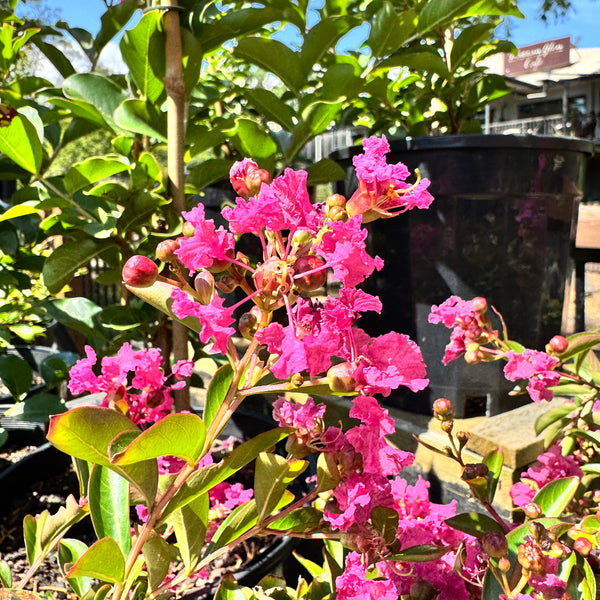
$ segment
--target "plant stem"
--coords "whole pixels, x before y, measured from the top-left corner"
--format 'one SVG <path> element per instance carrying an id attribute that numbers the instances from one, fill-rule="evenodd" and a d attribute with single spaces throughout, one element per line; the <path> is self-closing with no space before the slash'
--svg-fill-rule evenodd
<path id="1" fill-rule="evenodd" d="M 168 167 L 169 189 L 174 208 L 180 213 L 185 209 L 184 180 L 185 88 L 182 63 L 182 48 L 179 11 L 168 9 L 164 17 L 166 62 L 165 73 L 165 85 L 167 96 L 168 142 Z M 173 321 L 172 326 L 172 335 L 173 355 L 175 361 L 188 359 L 188 330 L 183 324 Z M 174 405 L 176 411 L 189 410 L 190 406 L 189 386 L 185 387 L 174 392 Z M 177 0 L 164 0 L 163 6 L 177 8 Z"/>

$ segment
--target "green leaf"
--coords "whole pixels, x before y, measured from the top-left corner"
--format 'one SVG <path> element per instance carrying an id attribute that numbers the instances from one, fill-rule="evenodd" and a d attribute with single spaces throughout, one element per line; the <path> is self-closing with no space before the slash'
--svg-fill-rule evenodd
<path id="1" fill-rule="evenodd" d="M 396 14 L 396 10 L 391 2 L 386 1 L 381 8 L 373 17 L 368 38 L 365 43 L 371 50 L 372 56 L 377 57 L 386 56 L 397 49 L 402 43 L 403 35 L 397 35 L 398 30 L 403 28 L 404 21 L 400 15 Z"/>
<path id="2" fill-rule="evenodd" d="M 560 355 L 560 359 L 563 363 L 577 354 L 588 351 L 589 350 L 600 344 L 600 330 L 597 329 L 589 332 L 577 333 L 567 337 L 568 342 L 568 346 L 565 352 Z"/>
<path id="3" fill-rule="evenodd" d="M 26 202 L 10 207 L 5 212 L 0 215 L 0 222 L 14 218 L 38 213 L 39 209 L 38 207 L 39 201 L 26 201 Z"/>
<path id="4" fill-rule="evenodd" d="M 73 99 L 85 100 L 96 107 L 106 122 L 117 134 L 121 134 L 125 133 L 117 124 L 113 116 L 117 108 L 123 101 L 127 99 L 127 95 L 125 91 L 108 78 L 96 73 L 78 73 L 66 79 L 63 83 L 63 90 L 66 96 Z"/>
<path id="5" fill-rule="evenodd" d="M 23 522 L 24 535 L 28 561 L 32 563 L 38 558 L 46 555 L 64 535 L 68 529 L 87 515 L 88 511 L 80 506 L 71 494 L 63 505 L 53 516 L 46 510 L 35 516 L 27 515 Z"/>
<path id="6" fill-rule="evenodd" d="M 65 412 L 67 408 L 65 402 L 55 394 L 50 394 L 43 393 L 33 395 L 29 398 L 17 403 L 5 412 L 6 416 L 22 421 L 40 423 L 48 423 L 50 417 Z"/>
<path id="7" fill-rule="evenodd" d="M 180 320 L 173 313 L 171 309 L 173 301 L 170 294 L 175 287 L 165 282 L 157 281 L 152 286 L 144 287 L 140 287 L 129 285 L 124 285 L 127 289 L 140 298 L 165 314 L 172 320 L 177 320 L 193 331 L 199 333 L 201 330 L 201 325 L 198 319 L 194 317 L 187 317 Z"/>
<path id="8" fill-rule="evenodd" d="M 504 533 L 502 526 L 493 519 L 487 515 L 474 512 L 469 512 L 456 515 L 445 520 L 446 524 L 453 528 L 478 538 L 479 539 L 486 533 L 490 531 L 496 531 Z"/>
<path id="9" fill-rule="evenodd" d="M 0 560 L 0 588 L 12 588 L 12 578 L 11 569 L 7 562 Z"/>
<path id="10" fill-rule="evenodd" d="M 292 132 L 293 135 L 291 143 L 286 153 L 287 160 L 291 160 L 303 149 L 307 142 L 326 130 L 338 117 L 343 103 L 337 103 L 315 102 L 306 110 L 301 119 Z"/>
<path id="11" fill-rule="evenodd" d="M 284 457 L 268 452 L 263 452 L 256 458 L 254 489 L 257 511 L 257 521 L 261 522 L 270 515 L 285 492 L 288 485 L 305 470 L 308 465 L 308 461 L 291 458 L 287 461 Z"/>
<path id="12" fill-rule="evenodd" d="M 231 543 L 254 526 L 257 522 L 257 509 L 256 502 L 254 499 L 236 508 L 223 522 L 218 528 L 206 550 L 204 556 L 208 556 L 213 552 Z M 290 492 L 286 490 L 273 509 L 278 510 L 291 503 L 294 499 L 294 495 Z"/>
<path id="13" fill-rule="evenodd" d="M 277 428 L 260 434 L 235 448 L 229 456 L 218 463 L 194 472 L 165 508 L 163 512 L 163 519 L 176 510 L 184 506 L 198 496 L 206 492 L 235 473 L 258 456 L 262 452 L 274 446 L 280 441 L 289 436 L 293 429 L 289 428 Z"/>
<path id="14" fill-rule="evenodd" d="M 328 158 L 324 158 L 309 166 L 307 170 L 308 176 L 306 185 L 311 186 L 323 184 L 344 180 L 346 176 L 345 170 L 336 162 Z"/>
<path id="15" fill-rule="evenodd" d="M 438 559 L 445 555 L 451 548 L 427 544 L 422 544 L 409 547 L 391 555 L 385 559 L 388 560 L 411 562 L 427 562 Z"/>
<path id="16" fill-rule="evenodd" d="M 574 476 L 559 479 L 552 481 L 544 486 L 535 496 L 532 501 L 540 506 L 545 517 L 559 517 L 573 498 L 579 486 L 580 481 L 578 477 Z"/>
<path id="17" fill-rule="evenodd" d="M 15 400 L 22 400 L 30 390 L 33 380 L 33 371 L 27 362 L 23 359 L 13 354 L 0 355 L 0 378 Z"/>
<path id="18" fill-rule="evenodd" d="M 346 16 L 328 16 L 322 18 L 313 26 L 308 31 L 305 35 L 304 41 L 302 45 L 300 60 L 303 71 L 304 77 L 308 78 L 311 74 L 314 68 L 343 35 L 347 33 L 351 28 Z"/>
<path id="19" fill-rule="evenodd" d="M 165 35 L 160 29 L 162 15 L 160 11 L 149 11 L 144 14 L 136 26 L 126 32 L 120 43 L 123 60 L 127 65 L 131 75 L 143 98 L 155 103 L 164 90 L 165 56 Z"/>
<path id="20" fill-rule="evenodd" d="M 111 583 L 122 585 L 125 574 L 125 559 L 122 552 L 117 543 L 110 536 L 99 540 L 95 543 L 80 557 L 67 574 L 68 578 L 80 577 L 84 576 L 99 579 Z"/>
<path id="21" fill-rule="evenodd" d="M 292 511 L 269 524 L 268 529 L 283 531 L 293 533 L 302 533 L 319 530 L 323 523 L 323 515 L 321 511 L 311 507 L 304 507 Z"/>
<path id="22" fill-rule="evenodd" d="M 92 157 L 80 162 L 74 164 L 67 172 L 64 178 L 64 183 L 66 191 L 71 194 L 91 184 L 106 178 L 130 169 L 128 162 L 124 158 L 112 156 L 106 156 L 104 157 Z"/>
<path id="23" fill-rule="evenodd" d="M 283 43 L 270 38 L 248 37 L 239 41 L 233 53 L 236 57 L 254 64 L 275 75 L 297 96 L 304 85 L 305 81 L 299 55 Z"/>
<path id="24" fill-rule="evenodd" d="M 447 24 L 451 23 L 455 16 L 463 13 L 476 3 L 474 0 L 427 0 L 419 14 L 418 25 L 418 31 L 421 35 L 426 34 L 434 34 L 436 29 L 445 27 Z"/>
<path id="25" fill-rule="evenodd" d="M 129 21 L 139 6 L 137 0 L 121 0 L 120 2 L 109 7 L 101 17 L 101 27 L 93 42 L 94 50 L 99 54 L 102 50 L 123 28 Z"/>
<path id="26" fill-rule="evenodd" d="M 29 172 L 34 174 L 38 173 L 41 166 L 42 158 L 42 145 L 35 127 L 24 115 L 16 115 L 7 127 L 0 127 L 0 151 L 21 167 Z"/>
<path id="27" fill-rule="evenodd" d="M 67 78 L 76 72 L 72 64 L 66 55 L 55 45 L 44 42 L 39 36 L 35 36 L 32 41 L 46 57 L 58 71 L 63 78 Z"/>
<path id="28" fill-rule="evenodd" d="M 49 315 L 64 325 L 72 328 L 84 334 L 88 339 L 92 340 L 98 329 L 97 325 L 95 321 L 95 316 L 102 311 L 102 308 L 89 299 L 81 297 L 73 298 L 61 298 L 53 299 L 43 305 L 49 314 Z"/>
<path id="29" fill-rule="evenodd" d="M 209 517 L 209 499 L 208 494 L 203 494 L 174 513 L 169 517 L 168 521 L 173 527 L 180 555 L 186 569 L 186 574 L 191 574 L 202 555 L 202 550 L 204 546 Z"/>
<path id="30" fill-rule="evenodd" d="M 573 406 L 563 405 L 549 410 L 540 415 L 535 422 L 535 434 L 538 435 L 553 423 L 573 412 L 574 408 Z"/>
<path id="31" fill-rule="evenodd" d="M 165 541 L 163 537 L 152 531 L 142 549 L 148 573 L 148 578 L 149 590 L 153 591 L 159 587 L 168 573 L 171 562 L 172 556 L 171 546 Z"/>
<path id="32" fill-rule="evenodd" d="M 63 571 L 69 570 L 74 563 L 86 552 L 88 548 L 86 544 L 77 539 L 63 538 L 60 542 L 59 546 L 58 557 L 60 566 Z M 69 584 L 80 598 L 91 588 L 92 578 L 83 576 L 68 579 Z"/>
<path id="33" fill-rule="evenodd" d="M 470 68 L 474 53 L 480 47 L 481 43 L 487 41 L 490 31 L 495 28 L 495 23 L 477 23 L 463 29 L 454 42 L 452 46 L 450 57 L 450 65 L 453 73 L 460 67 Z"/>
<path id="34" fill-rule="evenodd" d="M 123 477 L 111 470 L 96 464 L 92 469 L 89 481 L 88 496 L 90 513 L 95 532 L 98 538 L 109 537 L 116 541 L 125 556 L 131 548 L 131 538 L 129 512 L 129 484 Z"/>
<path id="35" fill-rule="evenodd" d="M 489 484 L 488 487 L 488 502 L 493 502 L 499 479 L 501 474 L 504 458 L 502 449 L 499 448 L 491 452 L 481 461 L 489 468 L 488 475 Z"/>
<path id="36" fill-rule="evenodd" d="M 261 88 L 250 88 L 243 91 L 244 95 L 259 113 L 266 119 L 275 122 L 282 126 L 284 130 L 289 131 L 294 127 L 294 112 L 290 105 L 282 100 L 272 91 Z"/>
<path id="37" fill-rule="evenodd" d="M 247 156 L 258 161 L 263 160 L 273 155 L 277 152 L 277 144 L 271 136 L 262 125 L 252 120 L 245 118 L 238 118 L 236 121 L 236 126 L 234 142 L 236 147 L 243 156 Z"/>
<path id="38" fill-rule="evenodd" d="M 195 464 L 200 457 L 204 444 L 206 433 L 206 428 L 201 418 L 192 413 L 176 413 L 168 415 L 135 438 L 126 448 L 110 456 L 112 463 L 118 465 L 127 465 L 144 461 L 167 455 L 175 456 L 184 460 L 191 465 Z"/>
<path id="39" fill-rule="evenodd" d="M 62 451 L 74 457 L 107 467 L 116 471 L 124 477 L 138 489 L 145 497 L 149 506 L 153 504 L 157 488 L 158 474 L 156 461 L 146 461 L 121 467 L 111 463 L 108 456 L 108 449 L 113 439 L 124 432 L 139 432 L 138 428 L 125 416 L 110 409 L 106 408 L 82 406 L 71 410 L 61 415 L 56 416 L 51 419 L 47 438 L 55 446 Z"/>
<path id="40" fill-rule="evenodd" d="M 576 436 L 587 439 L 598 446 L 600 446 L 600 432 L 595 431 L 576 429 L 574 429 L 568 433 L 571 435 Z"/>
<path id="41" fill-rule="evenodd" d="M 84 239 L 79 241 L 67 242 L 57 247 L 51 255 L 46 259 L 42 271 L 42 277 L 45 285 L 52 294 L 60 292 L 66 285 L 70 283 L 78 270 L 88 264 L 90 260 L 96 256 L 101 252 L 117 245 L 111 240 L 103 240 L 97 241 L 93 239 Z"/>
<path id="42" fill-rule="evenodd" d="M 154 138 L 163 142 L 167 142 L 167 115 L 148 101 L 140 99 L 127 99 L 119 105 L 114 114 L 115 121 L 119 127 L 125 130 Z"/>
<path id="43" fill-rule="evenodd" d="M 217 158 L 213 159 L 204 160 L 199 164 L 189 168 L 189 179 L 190 183 L 200 190 L 227 177 L 233 162 L 226 159 Z"/>
<path id="44" fill-rule="evenodd" d="M 207 391 L 203 416 L 204 422 L 208 427 L 211 424 L 231 385 L 233 377 L 233 371 L 231 365 L 227 364 L 219 368 L 213 376 L 209 384 Z"/>

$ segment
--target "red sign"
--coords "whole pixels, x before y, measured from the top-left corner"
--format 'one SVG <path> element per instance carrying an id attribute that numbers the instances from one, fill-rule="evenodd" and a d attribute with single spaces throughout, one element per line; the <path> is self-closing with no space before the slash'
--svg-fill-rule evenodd
<path id="1" fill-rule="evenodd" d="M 545 71 L 570 65 L 570 37 L 566 37 L 527 46 L 520 48 L 517 56 L 510 54 L 504 54 L 504 74 L 510 76 L 541 71 Z"/>

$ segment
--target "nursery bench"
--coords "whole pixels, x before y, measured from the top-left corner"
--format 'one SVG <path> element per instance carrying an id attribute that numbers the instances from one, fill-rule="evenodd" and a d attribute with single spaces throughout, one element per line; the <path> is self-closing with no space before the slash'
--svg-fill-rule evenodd
<path id="1" fill-rule="evenodd" d="M 585 267 L 587 262 L 600 263 L 600 205 L 591 205 L 581 204 L 579 208 L 578 222 L 574 252 L 575 272 L 575 331 L 585 331 Z"/>

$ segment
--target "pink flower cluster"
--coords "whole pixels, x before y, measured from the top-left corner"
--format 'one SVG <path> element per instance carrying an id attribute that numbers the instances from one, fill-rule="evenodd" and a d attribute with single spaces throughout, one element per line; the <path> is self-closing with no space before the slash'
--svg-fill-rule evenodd
<path id="1" fill-rule="evenodd" d="M 532 501 L 537 492 L 548 483 L 560 478 L 573 476 L 582 477 L 583 473 L 576 458 L 571 455 L 562 456 L 561 445 L 557 443 L 549 447 L 547 451 L 539 455 L 535 464 L 528 468 L 521 476 L 521 481 L 511 485 L 510 495 L 514 504 L 522 508 Z"/>
<path id="2" fill-rule="evenodd" d="M 192 361 L 180 361 L 173 366 L 173 374 L 174 383 L 167 383 L 170 377 L 164 373 L 162 356 L 159 349 L 151 348 L 135 351 L 128 342 L 119 349 L 117 357 L 103 357 L 98 375 L 92 370 L 97 361 L 96 352 L 89 346 L 85 347 L 86 357 L 78 361 L 71 369 L 68 387 L 70 392 L 77 395 L 85 392 L 105 394 L 101 405 L 121 408 L 135 424 L 153 424 L 171 413 L 173 402 L 172 391 L 181 388 L 186 384 L 183 378 L 191 376 L 193 365 Z"/>
<path id="3" fill-rule="evenodd" d="M 323 431 L 322 421 L 325 408 L 309 399 L 305 404 L 297 404 L 281 398 L 275 404 L 274 414 L 280 425 L 296 427 L 298 433 L 308 438 L 307 447 L 318 438 L 322 452 L 329 456 L 328 464 L 337 466 L 339 480 L 324 510 L 324 517 L 333 529 L 344 533 L 345 545 L 354 550 L 347 558 L 344 573 L 336 579 L 337 595 L 348 600 L 361 600 L 379 597 L 394 598 L 409 593 L 414 582 L 429 581 L 446 600 L 469 600 L 463 579 L 453 571 L 457 548 L 466 541 L 470 547 L 468 564 L 463 574 L 475 579 L 480 575 L 481 555 L 475 541 L 446 525 L 444 521 L 455 514 L 455 504 L 439 505 L 431 503 L 428 496 L 428 484 L 420 478 L 415 486 L 410 486 L 398 475 L 414 461 L 414 454 L 396 449 L 385 438 L 395 431 L 394 421 L 374 397 L 359 395 L 353 401 L 349 415 L 361 423 L 344 432 L 332 426 Z M 425 563 L 408 563 L 380 561 L 390 542 L 378 528 L 373 515 L 380 509 L 392 511 L 398 515 L 397 539 L 403 548 L 421 544 L 435 544 L 446 551 L 441 559 Z M 380 576 L 373 580 L 373 568 Z"/>
<path id="4" fill-rule="evenodd" d="M 347 208 L 350 215 L 363 214 L 363 222 L 368 222 L 378 218 L 388 218 L 414 208 L 424 209 L 429 207 L 433 199 L 427 190 L 429 183 L 428 179 L 422 179 L 412 185 L 406 182 L 409 172 L 405 165 L 400 163 L 394 165 L 386 164 L 385 155 L 391 150 L 387 140 L 384 135 L 380 138 L 371 137 L 363 142 L 364 154 L 354 157 L 353 162 L 359 182 L 359 187 L 348 202 Z"/>
<path id="5" fill-rule="evenodd" d="M 446 347 L 442 362 L 445 365 L 463 355 L 467 352 L 467 345 L 471 342 L 477 345 L 487 343 L 497 337 L 497 331 L 491 329 L 491 322 L 484 316 L 486 305 L 481 306 L 483 299 L 477 298 L 471 301 L 466 301 L 457 296 L 451 296 L 439 306 L 432 306 L 428 321 L 435 324 L 442 323 L 448 328 L 452 329 L 450 342 Z"/>
<path id="6" fill-rule="evenodd" d="M 311 204 L 306 185 L 307 172 L 288 169 L 273 181 L 253 162 L 246 159 L 232 168 L 230 175 L 233 186 L 241 195 L 233 206 L 224 208 L 222 214 L 229 226 L 219 228 L 206 216 L 201 205 L 183 214 L 187 221 L 184 236 L 179 239 L 175 254 L 189 274 L 211 272 L 215 277 L 215 287 L 220 291 L 203 300 L 187 287 L 174 289 L 172 309 L 177 318 L 194 317 L 201 323 L 200 339 L 205 343 L 212 342 L 211 350 L 226 354 L 230 337 L 235 333 L 234 310 L 243 303 L 250 303 L 246 321 L 254 319 L 256 340 L 270 351 L 269 368 L 278 379 L 286 379 L 297 373 L 307 373 L 311 378 L 329 371 L 334 356 L 346 363 L 356 391 L 366 394 L 380 393 L 387 395 L 401 384 L 415 391 L 426 388 L 425 367 L 418 346 L 406 336 L 395 333 L 373 338 L 354 326 L 362 311 L 382 309 L 379 300 L 355 288 L 384 263 L 379 257 L 371 257 L 366 251 L 367 230 L 363 227 L 364 211 L 348 208 L 355 205 L 337 194 L 321 204 Z M 387 164 L 386 157 L 389 147 L 385 139 L 370 138 L 364 141 L 365 152 L 355 160 L 362 195 L 388 210 L 392 206 L 406 209 L 427 206 L 433 201 L 424 179 L 414 187 L 405 182 L 408 172 L 405 166 Z M 262 259 L 256 265 L 235 248 L 235 235 L 251 233 L 258 237 L 262 248 Z M 324 282 L 326 273 L 343 284 L 338 297 L 326 299 L 323 303 L 300 296 Z M 238 287 L 246 296 L 236 304 L 229 303 L 227 293 Z M 284 308 L 288 323 L 273 322 L 273 311 Z"/>
<path id="7" fill-rule="evenodd" d="M 505 355 L 508 361 L 504 368 L 504 373 L 506 378 L 511 381 L 517 381 L 521 379 L 527 380 L 527 390 L 532 400 L 538 402 L 545 400 L 551 400 L 553 396 L 552 392 L 548 387 L 556 386 L 560 380 L 560 374 L 552 370 L 555 367 L 560 364 L 559 359 L 551 356 L 543 352 L 529 349 L 525 349 L 522 353 L 516 353 L 511 350 Z"/>

